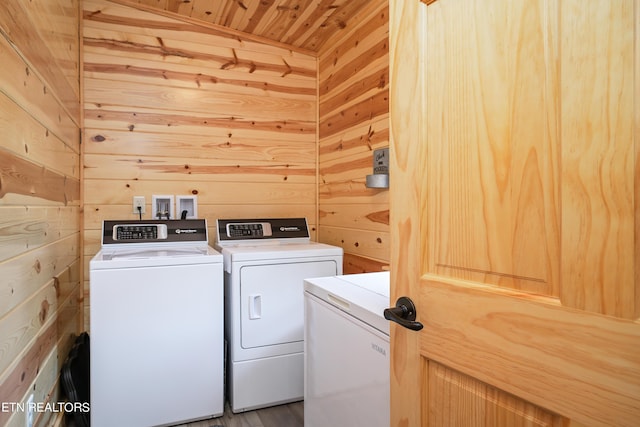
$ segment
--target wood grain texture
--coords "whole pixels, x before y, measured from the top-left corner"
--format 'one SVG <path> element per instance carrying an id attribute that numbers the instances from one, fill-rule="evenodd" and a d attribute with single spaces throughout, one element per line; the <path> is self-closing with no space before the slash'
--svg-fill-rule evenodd
<path id="1" fill-rule="evenodd" d="M 380 116 L 375 120 L 361 126 L 357 126 L 345 132 L 321 139 L 319 154 L 326 161 L 338 159 L 346 155 L 358 153 L 362 157 L 370 156 L 372 148 L 384 146 L 389 140 L 389 119 L 388 114 Z M 373 163 L 371 160 L 371 167 Z"/>
<path id="2" fill-rule="evenodd" d="M 43 207 L 39 206 L 27 207 L 6 206 L 2 210 L 3 220 L 0 226 L 0 262 L 13 258 L 18 254 L 32 251 L 78 233 L 79 227 L 79 207 Z"/>
<path id="3" fill-rule="evenodd" d="M 158 180 L 199 181 L 209 179 L 233 183 L 240 182 L 276 182 L 307 183 L 315 185 L 316 180 L 314 163 L 310 163 L 308 159 L 304 159 L 304 163 L 289 162 L 285 163 L 264 161 L 249 161 L 242 159 L 236 159 L 224 161 L 209 158 L 140 156 L 115 156 L 100 154 L 86 154 L 85 159 L 85 179 L 126 180 L 152 181 Z"/>
<path id="4" fill-rule="evenodd" d="M 56 94 L 70 119 L 78 126 L 80 122 L 79 89 L 79 27 L 80 21 L 78 3 L 72 0 L 57 0 L 53 2 L 1 2 L 0 7 L 0 26 L 3 30 L 3 40 L 17 47 L 30 68 L 43 77 L 45 90 L 49 86 L 49 91 Z"/>
<path id="5" fill-rule="evenodd" d="M 465 425 L 482 420 L 486 425 L 515 427 L 544 426 L 553 427 L 561 425 L 563 421 L 561 417 L 515 397 L 448 368 L 435 362 L 430 362 L 423 369 L 428 370 L 429 384 L 427 385 L 429 394 L 439 394 L 445 397 L 442 400 L 453 403 L 446 407 L 438 407 L 432 402 L 428 403 L 429 409 L 429 425 Z M 468 413 L 456 410 L 459 406 L 470 408 L 469 412 L 475 415 L 474 420 L 469 419 Z"/>
<path id="6" fill-rule="evenodd" d="M 78 262 L 76 262 L 57 275 L 40 291 L 17 311 L 5 318 L 0 326 L 0 335 L 7 340 L 3 346 L 6 350 L 0 359 L 0 367 L 4 369 L 14 356 L 18 362 L 11 364 L 0 382 L 0 394 L 5 402 L 25 402 L 29 394 L 34 393 L 34 402 L 57 401 L 58 394 L 56 389 L 59 373 L 71 345 L 74 336 L 80 327 L 78 313 L 81 299 Z M 2 411 L 0 415 L 0 422 L 4 424 L 8 420 L 8 425 L 15 425 L 24 418 L 25 414 L 19 411 L 13 413 Z M 28 343 L 27 351 L 21 351 L 22 346 Z M 46 418 L 46 414 L 41 414 L 42 419 Z M 57 397 L 51 400 L 52 393 Z M 14 353 L 19 351 L 20 358 Z"/>
<path id="7" fill-rule="evenodd" d="M 415 159 L 420 159 L 425 143 L 422 124 L 425 112 L 423 98 L 425 94 L 424 57 L 421 45 L 423 32 L 426 27 L 426 11 L 424 5 L 414 1 L 390 0 L 389 5 L 389 23 L 390 123 L 389 127 L 390 143 L 390 228 L 391 302 L 402 296 L 417 297 L 419 290 L 417 285 L 421 270 L 421 259 L 414 254 L 421 254 L 425 242 L 420 212 L 423 207 L 420 197 L 425 168 L 417 166 Z M 392 323 L 390 329 L 392 351 L 390 355 L 390 427 L 420 426 L 428 411 L 424 406 L 421 394 L 415 392 L 406 394 L 406 390 L 421 390 L 423 365 L 419 352 L 420 339 L 417 333 Z"/>
<path id="8" fill-rule="evenodd" d="M 296 1 L 280 0 L 265 2 L 252 0 L 240 2 L 229 0 L 192 0 L 186 3 L 182 2 L 150 0 L 117 0 L 122 3 L 135 3 L 190 18 L 194 20 L 213 24 L 233 30 L 239 38 L 248 33 L 255 39 L 259 38 L 271 44 L 280 44 L 289 46 L 293 49 L 301 49 L 317 53 L 330 46 L 329 42 L 337 33 L 348 32 L 357 21 L 358 12 L 367 6 L 368 1 L 323 0 L 319 1 L 305 0 Z"/>
<path id="9" fill-rule="evenodd" d="M 379 205 L 372 203 L 357 203 L 355 204 L 324 204 L 322 209 L 319 213 L 322 223 L 329 226 L 344 227 L 366 230 L 388 231 L 389 223 L 389 209 L 377 211 Z"/>
<path id="10" fill-rule="evenodd" d="M 634 91 L 634 80 L 640 73 L 638 63 L 634 61 L 634 43 L 637 43 L 638 20 L 634 18 L 634 3 L 630 1 L 616 3 L 598 2 L 589 3 L 587 10 L 577 14 L 578 3 L 562 3 L 560 10 L 562 81 L 564 82 L 561 101 L 562 127 L 562 230 L 562 301 L 567 305 L 582 309 L 630 319 L 637 318 L 640 308 L 635 297 L 640 289 L 637 273 L 640 254 L 634 241 L 639 219 L 635 212 L 638 202 L 632 195 L 640 185 L 636 138 L 638 122 L 634 123 L 639 106 Z M 579 73 L 580 79 L 572 78 Z"/>
<path id="11" fill-rule="evenodd" d="M 371 1 L 361 13 L 358 25 L 332 41 L 331 49 L 326 49 L 320 57 L 319 106 L 319 211 L 318 228 L 321 241 L 343 247 L 346 259 L 351 255 L 354 261 L 353 267 L 345 261 L 345 272 L 378 271 L 389 262 L 390 251 L 388 237 L 389 191 L 382 189 L 370 189 L 365 186 L 366 175 L 373 173 L 373 149 L 389 146 L 388 57 L 388 1 Z"/>
<path id="12" fill-rule="evenodd" d="M 0 204 L 11 202 L 7 195 L 14 194 L 20 196 L 27 196 L 65 205 L 73 203 L 78 204 L 80 197 L 80 184 L 79 179 L 64 176 L 38 164 L 19 157 L 0 149 Z M 79 155 L 74 157 L 79 160 Z"/>
<path id="13" fill-rule="evenodd" d="M 441 276 L 424 276 L 421 297 L 429 300 L 429 308 L 422 316 L 422 322 L 429 325 L 428 335 L 423 338 L 421 352 L 428 358 L 445 364 L 450 368 L 472 375 L 522 399 L 579 422 L 596 425 L 632 426 L 636 423 L 640 410 L 637 404 L 640 393 L 640 354 L 637 350 L 640 342 L 640 330 L 636 323 L 584 311 L 580 312 L 525 294 L 507 292 L 499 293 L 492 289 L 456 280 L 444 281 Z M 484 360 L 480 367 L 477 360 Z"/>
<path id="14" fill-rule="evenodd" d="M 49 278 L 57 276 L 76 260 L 80 251 L 77 233 L 40 248 L 17 256 L 0 264 L 0 268 L 4 278 L 0 292 L 1 299 L 0 312 L 2 316 L 24 303 L 42 287 L 46 284 Z"/>
<path id="15" fill-rule="evenodd" d="M 211 26 L 191 20 L 185 21 L 178 15 L 172 14 L 168 16 L 153 8 L 140 8 L 134 4 L 122 2 L 131 6 L 121 6 L 113 2 L 100 4 L 90 0 L 84 7 L 84 22 L 91 22 L 90 31 L 84 33 L 89 44 L 109 50 L 124 50 L 130 52 L 156 54 L 171 62 L 187 58 L 199 63 L 204 62 L 217 64 L 215 68 L 230 71 L 240 71 L 259 74 L 265 73 L 282 77 L 314 79 L 313 66 L 315 54 L 294 52 L 289 46 L 278 46 L 262 41 L 247 40 L 237 34 L 221 27 Z M 113 25 L 132 25 L 136 27 L 149 28 L 150 32 L 124 37 L 116 35 L 119 31 Z M 269 59 L 272 54 L 277 54 L 277 60 Z"/>
<path id="16" fill-rule="evenodd" d="M 322 242 L 337 246 L 343 247 L 345 252 L 378 260 L 384 259 L 388 255 L 390 248 L 388 232 L 374 231 L 336 227 L 325 226 L 319 227 L 318 239 Z"/>
<path id="17" fill-rule="evenodd" d="M 344 254 L 343 267 L 343 274 L 359 274 L 363 273 L 388 271 L 390 268 L 389 264 L 384 262 L 361 256 L 356 255 L 349 253 Z"/>
<path id="18" fill-rule="evenodd" d="M 272 204 L 278 203 L 284 205 L 314 205 L 315 193 L 312 186 L 305 184 L 288 183 L 284 182 L 276 183 L 237 182 L 231 185 L 226 182 L 207 181 L 203 180 L 198 182 L 184 181 L 143 181 L 135 180 L 127 181 L 85 180 L 86 202 L 90 204 L 111 204 L 128 205 L 128 211 L 131 211 L 131 203 L 133 195 L 152 195 L 154 191 L 165 190 L 162 194 L 198 195 L 198 200 L 206 204 L 218 203 L 222 204 L 247 205 L 249 210 L 251 205 Z"/>
<path id="19" fill-rule="evenodd" d="M 14 48 L 6 38 L 0 36 L 0 60 L 3 65 L 0 69 L 0 78 L 4 83 L 0 90 L 3 94 L 12 100 L 51 133 L 54 134 L 74 151 L 79 152 L 79 118 L 68 114 L 58 100 L 56 95 L 48 85 L 46 81 L 41 78 L 37 69 L 32 68 L 32 65 L 24 61 L 19 51 Z"/>
<path id="20" fill-rule="evenodd" d="M 637 76 L 638 1 L 594 2 L 585 8 L 579 0 L 526 2 L 449 0 L 413 8 L 400 1 L 392 2 L 391 123 L 395 180 L 405 205 L 391 203 L 392 289 L 417 301 L 418 319 L 425 327 L 411 336 L 392 327 L 392 425 L 552 425 L 635 426 L 640 418 L 640 335 L 636 306 L 638 255 L 633 237 L 637 230 L 637 150 L 633 141 L 637 124 L 637 90 L 630 84 Z M 416 58 L 395 57 L 402 47 L 418 53 Z"/>
<path id="21" fill-rule="evenodd" d="M 439 214 L 433 217 L 429 229 L 438 231 L 430 234 L 430 247 L 433 254 L 431 269 L 452 276 L 482 281 L 551 296 L 559 296 L 560 254 L 560 207 L 556 184 L 559 180 L 558 136 L 555 127 L 556 98 L 551 96 L 558 92 L 558 75 L 546 72 L 554 67 L 543 59 L 556 49 L 553 38 L 546 37 L 547 11 L 538 5 L 515 4 L 499 12 L 479 5 L 454 18 L 445 14 L 434 16 L 439 34 L 457 34 L 447 37 L 447 48 L 438 50 L 438 65 L 431 68 L 426 80 L 439 83 L 429 86 L 429 99 L 438 100 L 427 104 L 432 119 L 426 132 L 435 140 L 450 141 L 446 144 L 431 144 L 428 158 L 426 182 L 433 184 L 428 203 Z M 487 52 L 480 56 L 461 56 L 457 54 L 475 45 L 481 46 Z M 473 25 L 480 20 L 490 22 L 491 30 Z M 431 37 L 427 50 L 436 49 L 438 42 Z M 527 120 L 514 120 L 514 117 L 527 117 Z M 518 54 L 508 54 L 517 48 Z M 486 96 L 487 88 L 493 95 Z"/>
<path id="22" fill-rule="evenodd" d="M 0 88 L 0 278 L 0 394 L 3 402 L 26 403 L 29 395 L 34 394 L 34 402 L 57 402 L 61 397 L 59 391 L 59 373 L 73 337 L 82 328 L 81 309 L 80 214 L 81 210 L 80 179 L 80 41 L 79 36 L 80 14 L 79 2 L 75 0 L 53 0 L 45 2 L 3 2 L 0 6 L 0 79 L 3 83 Z M 15 426 L 25 425 L 25 412 L 0 411 L 0 425 Z M 36 426 L 45 426 L 55 419 L 55 414 L 37 414 Z"/>
<path id="23" fill-rule="evenodd" d="M 91 154 L 143 156 L 158 152 L 165 157 L 183 157 L 226 161 L 237 161 L 241 157 L 243 161 L 259 161 L 284 163 L 293 162 L 304 162 L 314 158 L 316 150 L 315 141 L 309 137 L 287 140 L 284 136 L 275 140 L 259 138 L 249 135 L 244 136 L 238 135 L 236 130 L 231 135 L 224 129 L 212 130 L 209 134 L 204 135 L 190 134 L 187 139 L 183 134 L 166 132 L 146 133 L 142 139 L 136 132 L 125 130 L 110 130 L 90 131 L 86 136 L 91 146 Z"/>
<path id="24" fill-rule="evenodd" d="M 46 163 L 48 168 L 58 174 L 79 180 L 80 169 L 79 152 L 79 141 L 77 137 L 70 141 L 65 141 L 40 123 L 38 118 L 31 115 L 8 97 L 5 93 L 0 92 L 0 109 L 3 113 L 0 117 L 0 131 L 3 143 L 2 148 L 31 162 L 38 164 Z"/>

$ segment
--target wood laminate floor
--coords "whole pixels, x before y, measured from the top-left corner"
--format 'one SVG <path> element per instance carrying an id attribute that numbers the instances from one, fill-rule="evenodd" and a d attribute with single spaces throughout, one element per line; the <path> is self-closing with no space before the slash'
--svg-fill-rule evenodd
<path id="1" fill-rule="evenodd" d="M 303 427 L 304 422 L 303 401 L 252 411 L 237 414 L 233 414 L 228 404 L 225 407 L 225 411 L 222 417 L 190 423 L 180 425 L 175 427 Z"/>

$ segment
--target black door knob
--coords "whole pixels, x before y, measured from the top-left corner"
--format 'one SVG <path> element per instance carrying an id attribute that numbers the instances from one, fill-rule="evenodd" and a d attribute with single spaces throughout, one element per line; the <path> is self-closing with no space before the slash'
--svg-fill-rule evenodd
<path id="1" fill-rule="evenodd" d="M 411 299 L 403 296 L 398 299 L 395 307 L 384 309 L 384 315 L 385 319 L 395 322 L 406 328 L 416 331 L 420 330 L 424 327 L 422 323 L 415 321 L 416 317 L 416 309 L 415 305 Z"/>

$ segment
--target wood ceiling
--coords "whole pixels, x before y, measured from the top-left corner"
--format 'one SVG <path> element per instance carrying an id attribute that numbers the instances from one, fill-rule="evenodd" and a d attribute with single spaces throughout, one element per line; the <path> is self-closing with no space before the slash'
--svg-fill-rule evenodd
<path id="1" fill-rule="evenodd" d="M 366 7 L 368 0 L 128 0 L 129 2 L 164 11 L 176 13 L 192 19 L 222 26 L 238 31 L 265 38 L 272 41 L 319 54 L 329 39 L 348 26 L 351 19 L 357 19 L 358 11 Z"/>

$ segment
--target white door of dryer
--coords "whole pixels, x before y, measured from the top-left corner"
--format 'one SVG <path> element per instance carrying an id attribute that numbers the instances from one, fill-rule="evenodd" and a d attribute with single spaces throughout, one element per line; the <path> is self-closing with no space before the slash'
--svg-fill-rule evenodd
<path id="1" fill-rule="evenodd" d="M 306 278 L 329 276 L 336 275 L 337 266 L 334 260 L 259 265 L 247 265 L 242 267 L 240 271 L 241 327 L 241 346 L 245 349 L 270 346 L 298 342 L 302 342 L 304 337 L 304 302 L 303 283 Z"/>

